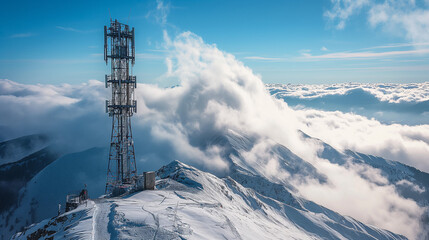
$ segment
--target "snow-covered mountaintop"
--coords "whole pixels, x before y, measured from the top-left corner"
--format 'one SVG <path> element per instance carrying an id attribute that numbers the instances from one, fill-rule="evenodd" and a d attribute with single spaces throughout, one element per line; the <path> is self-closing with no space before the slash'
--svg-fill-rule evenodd
<path id="1" fill-rule="evenodd" d="M 349 217 L 345 217 L 311 202 L 300 199 L 289 193 L 296 201 L 306 203 L 299 208 L 263 195 L 252 189 L 246 188 L 229 177 L 221 179 L 211 174 L 199 170 L 175 160 L 158 171 L 157 190 L 139 192 L 118 198 L 102 199 L 96 199 L 72 211 L 51 219 L 47 219 L 37 224 L 31 226 L 23 232 L 15 235 L 13 239 L 26 239 L 31 236 L 35 239 L 51 237 L 57 238 L 104 239 L 115 238 L 126 239 L 306 239 L 405 239 L 405 237 L 364 224 Z"/>

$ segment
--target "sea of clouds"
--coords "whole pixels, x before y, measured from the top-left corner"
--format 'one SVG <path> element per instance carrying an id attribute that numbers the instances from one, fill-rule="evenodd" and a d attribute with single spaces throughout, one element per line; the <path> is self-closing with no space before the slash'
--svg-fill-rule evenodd
<path id="1" fill-rule="evenodd" d="M 258 137 L 259 141 L 246 155 L 249 161 L 255 158 L 266 158 L 265 175 L 280 179 L 289 177 L 277 172 L 278 160 L 265 152 L 272 143 L 281 143 L 306 161 L 312 163 L 319 171 L 328 177 L 328 185 L 310 181 L 295 183 L 301 195 L 343 214 L 352 216 L 364 222 L 394 231 L 415 239 L 421 234 L 420 216 L 424 209 L 411 200 L 402 198 L 379 172 L 371 168 L 362 170 L 360 166 L 345 168 L 316 157 L 321 146 L 314 140 L 302 138 L 299 131 L 303 131 L 311 136 L 316 137 L 340 149 L 347 148 L 400 161 L 429 172 L 429 164 L 424 158 L 429 155 L 429 125 L 418 125 L 388 124 L 350 112 L 330 111 L 305 107 L 290 107 L 287 102 L 272 96 L 260 77 L 231 54 L 221 51 L 214 45 L 205 43 L 199 36 L 187 31 L 171 38 L 166 31 L 164 36 L 168 70 L 164 77 L 177 79 L 181 84 L 171 88 L 161 88 L 155 85 L 139 84 L 136 93 L 138 104 L 138 112 L 133 118 L 133 131 L 138 163 L 155 168 L 176 159 L 195 165 L 219 175 L 225 175 L 228 171 L 228 163 L 220 157 L 221 148 L 207 144 L 213 137 L 233 131 Z M 5 140 L 33 133 L 47 133 L 70 152 L 82 150 L 96 146 L 108 146 L 111 123 L 105 112 L 105 99 L 109 98 L 109 92 L 101 81 L 93 80 L 77 85 L 59 85 L 23 84 L 4 79 L 0 83 L 0 139 Z M 382 96 L 383 90 L 379 89 L 377 99 L 392 99 L 392 103 L 399 102 L 392 95 Z M 363 171 L 368 174 L 364 180 L 358 173 Z M 427 95 L 422 87 L 416 94 Z M 302 92 L 297 97 L 309 98 Z"/>
<path id="2" fill-rule="evenodd" d="M 268 88 L 276 94 L 280 94 L 283 96 L 297 97 L 303 99 L 315 99 L 335 95 L 346 95 L 357 90 L 361 90 L 371 95 L 380 101 L 391 103 L 416 103 L 429 101 L 429 82 L 424 82 L 420 83 L 344 83 L 311 85 L 303 84 L 267 84 Z M 356 102 L 362 102 L 362 99 L 357 99 Z"/>
<path id="3" fill-rule="evenodd" d="M 429 83 L 425 82 L 421 83 L 411 83 L 393 84 L 385 83 L 381 84 L 361 83 L 344 83 L 325 85 L 290 85 L 269 84 L 268 87 L 271 93 L 276 97 L 284 100 L 291 106 L 297 109 L 302 108 L 310 108 L 328 111 L 339 111 L 347 113 L 353 113 L 364 116 L 370 119 L 373 118 L 383 123 L 391 124 L 396 123 L 411 125 L 416 125 L 429 124 L 429 102 L 428 95 Z"/>

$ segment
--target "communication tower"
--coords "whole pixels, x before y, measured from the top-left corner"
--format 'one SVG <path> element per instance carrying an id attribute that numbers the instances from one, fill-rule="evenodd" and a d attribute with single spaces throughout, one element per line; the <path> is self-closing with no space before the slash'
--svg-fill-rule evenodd
<path id="1" fill-rule="evenodd" d="M 137 102 L 134 95 L 134 89 L 137 87 L 136 82 L 136 77 L 132 75 L 132 67 L 135 62 L 135 44 L 134 26 L 131 30 L 128 25 L 120 23 L 116 20 L 110 20 L 110 27 L 104 26 L 104 58 L 107 66 L 109 59 L 111 66 L 111 75 L 105 75 L 105 84 L 106 88 L 111 86 L 112 92 L 111 100 L 106 100 L 106 111 L 112 119 L 112 127 L 108 166 L 106 187 L 105 192 L 109 194 L 116 190 L 127 188 L 133 182 L 137 172 L 135 158 L 134 145 L 132 136 L 131 121 L 131 117 L 137 110 Z"/>

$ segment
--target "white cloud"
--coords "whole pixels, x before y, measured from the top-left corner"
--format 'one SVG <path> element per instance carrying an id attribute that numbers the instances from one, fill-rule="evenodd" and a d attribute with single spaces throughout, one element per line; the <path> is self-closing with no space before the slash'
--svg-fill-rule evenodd
<path id="1" fill-rule="evenodd" d="M 198 139 L 202 140 L 211 135 L 224 133 L 230 129 L 234 129 L 238 132 L 246 132 L 252 129 L 258 132 L 268 131 L 279 134 L 282 139 L 286 136 L 292 144 L 294 138 L 298 139 L 299 135 L 295 128 L 291 127 L 283 128 L 286 135 L 280 135 L 272 126 L 282 127 L 283 122 L 279 120 L 274 120 L 277 116 L 284 119 L 291 119 L 287 121 L 292 125 L 294 121 L 292 114 L 287 114 L 291 109 L 287 108 L 285 103 L 272 98 L 266 90 L 260 78 L 252 73 L 250 69 L 246 67 L 233 56 L 219 50 L 213 45 L 206 45 L 201 38 L 189 32 L 180 35 L 175 40 L 170 40 L 167 34 L 166 42 L 171 54 L 167 59 L 168 76 L 179 79 L 181 83 L 179 87 L 163 90 L 155 90 L 148 86 L 140 89 L 152 89 L 148 92 L 142 93 L 137 96 L 150 96 L 148 100 L 144 98 L 139 100 L 139 106 L 150 109 L 150 115 L 141 119 L 148 120 L 156 116 L 163 116 L 163 120 L 155 119 L 156 124 L 160 126 L 161 122 L 176 123 L 168 126 L 190 139 Z M 271 112 L 274 119 L 267 122 L 267 112 Z M 306 151 L 297 144 L 296 150 Z M 279 107 L 285 111 L 278 111 Z M 146 111 L 138 109 L 140 113 Z M 264 114 L 260 110 L 264 108 Z"/>
<path id="2" fill-rule="evenodd" d="M 413 191 L 418 193 L 422 193 L 426 191 L 426 189 L 418 186 L 404 179 L 399 181 L 395 184 L 397 185 L 401 185 L 407 187 L 407 188 L 412 190 Z"/>
<path id="3" fill-rule="evenodd" d="M 78 149 L 87 148 L 89 143 L 93 142 L 97 146 L 98 141 L 93 141 L 98 137 L 107 135 L 99 128 L 108 123 L 100 117 L 103 112 L 104 99 L 106 92 L 101 82 L 93 80 L 80 85 L 73 85 L 65 84 L 58 86 L 37 84 L 37 85 L 22 84 L 4 79 L 0 79 L 0 115 L 5 117 L 0 118 L 0 126 L 3 130 L 0 134 L 0 138 L 4 139 L 8 139 L 34 133 L 49 133 L 61 138 L 65 141 L 69 141 L 70 151 L 73 151 L 75 145 Z"/>
<path id="4" fill-rule="evenodd" d="M 385 125 L 374 119 L 368 119 L 364 117 L 350 113 L 333 112 L 329 112 L 314 110 L 298 110 L 297 113 L 301 115 L 301 121 L 307 126 L 303 130 L 312 136 L 318 138 L 339 149 L 349 149 L 364 153 L 383 157 L 387 159 L 394 160 L 413 166 L 428 172 L 429 170 L 429 162 L 426 160 L 429 155 L 429 125 L 424 125 L 410 126 L 397 124 Z"/>
<path id="5" fill-rule="evenodd" d="M 273 153 L 272 150 L 277 143 L 271 140 L 272 139 L 263 138 L 256 142 L 250 151 L 246 151 L 242 150 L 240 153 L 243 157 L 249 164 L 255 168 L 256 172 L 258 172 L 262 175 L 275 182 L 279 179 L 290 179 L 290 174 L 282 169 L 280 166 L 279 160 L 276 154 Z"/>
<path id="6" fill-rule="evenodd" d="M 20 33 L 18 34 L 14 34 L 9 37 L 12 38 L 25 38 L 30 37 L 36 35 L 32 33 Z"/>
<path id="7" fill-rule="evenodd" d="M 416 43 L 427 42 L 429 41 L 429 9 L 422 8 L 418 7 L 415 1 L 392 0 L 390 1 L 386 1 L 381 4 L 374 4 L 369 11 L 369 16 L 368 20 L 372 27 L 381 26 L 388 31 L 395 32 L 399 30 L 405 34 L 406 38 L 411 40 Z"/>
<path id="8" fill-rule="evenodd" d="M 346 26 L 346 22 L 350 16 L 351 16 L 362 9 L 362 8 L 370 2 L 370 0 L 330 0 L 333 5 L 332 9 L 325 12 L 325 17 L 327 17 L 332 21 L 338 21 L 336 25 L 337 30 L 338 29 L 342 29 Z"/>
<path id="9" fill-rule="evenodd" d="M 380 26 L 384 30 L 393 34 L 402 36 L 405 38 L 410 40 L 414 43 L 421 43 L 429 41 L 429 5 L 421 0 L 386 0 L 382 1 L 376 0 L 361 0 L 357 1 L 345 0 L 332 0 L 332 9 L 325 12 L 325 15 L 332 21 L 336 22 L 337 29 L 343 29 L 347 20 L 352 16 L 357 14 L 364 8 L 368 16 L 368 21 L 371 26 L 376 27 Z"/>
<path id="10" fill-rule="evenodd" d="M 326 160 L 320 159 L 312 163 L 320 170 L 329 176 L 329 184 L 321 184 L 317 181 L 307 184 L 300 184 L 299 188 L 302 195 L 310 199 L 317 199 L 317 202 L 327 207 L 335 210 L 344 215 L 352 216 L 368 224 L 375 225 L 379 227 L 403 234 L 412 239 L 417 239 L 418 235 L 416 229 L 420 229 L 420 222 L 415 220 L 420 217 L 422 210 L 414 201 L 400 197 L 392 185 L 380 185 L 368 181 L 359 176 L 355 171 L 341 167 L 330 163 Z M 376 173 L 371 174 L 378 179 L 383 179 L 382 176 Z"/>
<path id="11" fill-rule="evenodd" d="M 170 11 L 171 5 L 170 3 L 166 3 L 162 0 L 156 0 L 156 9 L 150 11 L 146 14 L 146 18 L 154 18 L 157 23 L 163 26 L 167 24 L 167 18 Z"/>
<path id="12" fill-rule="evenodd" d="M 324 45 L 321 49 L 321 51 L 328 51 L 328 50 Z"/>
<path id="13" fill-rule="evenodd" d="M 80 100 L 75 98 L 66 96 L 65 91 L 60 87 L 55 86 L 51 85 L 29 85 L 21 84 L 5 79 L 1 79 L 0 90 L 2 94 L 0 96 L 4 102 L 8 102 L 11 104 L 21 104 L 21 107 L 26 107 L 31 108 L 35 106 L 41 107 L 41 111 L 52 108 L 57 106 L 61 106 L 68 105 L 78 102 Z"/>

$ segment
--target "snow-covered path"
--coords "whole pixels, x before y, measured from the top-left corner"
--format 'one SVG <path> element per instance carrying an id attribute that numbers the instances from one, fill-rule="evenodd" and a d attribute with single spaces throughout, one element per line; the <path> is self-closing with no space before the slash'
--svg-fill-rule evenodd
<path id="1" fill-rule="evenodd" d="M 94 211 L 92 219 L 93 220 L 92 225 L 92 239 L 95 240 L 106 240 L 110 239 L 110 234 L 108 231 L 108 226 L 110 219 L 109 220 L 109 215 L 111 215 L 111 209 L 112 205 L 111 202 L 105 199 L 97 199 L 95 200 L 94 201 Z"/>

